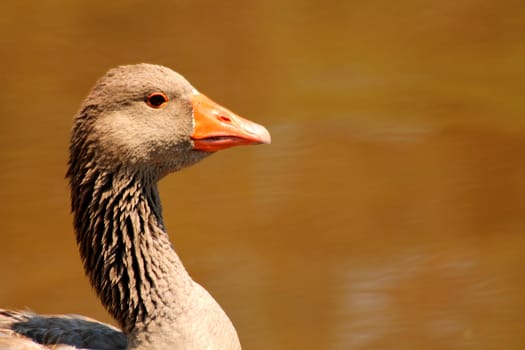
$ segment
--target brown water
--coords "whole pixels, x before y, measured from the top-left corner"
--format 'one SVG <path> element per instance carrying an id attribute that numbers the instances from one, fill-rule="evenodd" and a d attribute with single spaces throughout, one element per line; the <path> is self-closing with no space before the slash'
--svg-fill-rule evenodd
<path id="1" fill-rule="evenodd" d="M 525 98 L 525 5 L 520 1 L 459 0 L 454 2 L 380 1 L 269 1 L 231 2 L 193 1 L 127 2 L 54 0 L 43 2 L 1 2 L 0 9 L 1 78 L 0 97 L 0 306 L 49 313 L 79 313 L 110 322 L 84 277 L 74 242 L 68 206 L 68 189 L 64 176 L 71 119 L 95 79 L 111 66 L 142 61 L 165 64 L 183 73 L 198 89 L 238 113 L 265 124 L 273 135 L 273 145 L 228 150 L 162 181 L 161 190 L 167 224 L 173 242 L 194 277 L 216 297 L 234 321 L 245 349 L 523 349 L 525 345 Z"/>

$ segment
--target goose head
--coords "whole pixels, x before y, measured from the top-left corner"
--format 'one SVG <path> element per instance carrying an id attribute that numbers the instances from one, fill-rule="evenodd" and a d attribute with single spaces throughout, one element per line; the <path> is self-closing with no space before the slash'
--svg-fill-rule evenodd
<path id="1" fill-rule="evenodd" d="M 117 67 L 107 72 L 95 85 L 83 104 L 74 122 L 72 136 L 70 165 L 74 168 L 76 163 L 93 166 L 111 172 L 124 168 L 128 170 L 145 172 L 157 179 L 169 173 L 190 165 L 217 151 L 238 145 L 267 144 L 271 142 L 270 134 L 264 127 L 240 117 L 197 91 L 183 76 L 166 67 L 148 64 L 139 64 Z"/>

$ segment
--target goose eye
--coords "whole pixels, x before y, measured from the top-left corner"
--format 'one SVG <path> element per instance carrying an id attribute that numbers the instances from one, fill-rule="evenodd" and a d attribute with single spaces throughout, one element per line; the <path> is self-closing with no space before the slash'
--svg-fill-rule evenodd
<path id="1" fill-rule="evenodd" d="M 164 93 L 160 92 L 156 92 L 151 94 L 147 97 L 146 102 L 150 107 L 155 108 L 160 108 L 165 106 L 168 101 L 168 98 Z"/>

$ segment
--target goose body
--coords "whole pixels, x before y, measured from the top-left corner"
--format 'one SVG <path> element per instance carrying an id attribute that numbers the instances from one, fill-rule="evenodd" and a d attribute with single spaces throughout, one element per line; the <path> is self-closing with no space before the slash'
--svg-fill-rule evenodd
<path id="1" fill-rule="evenodd" d="M 161 177 L 197 162 L 213 152 L 237 145 L 270 143 L 270 135 L 264 127 L 239 117 L 198 92 L 181 76 L 167 67 L 146 64 L 115 67 L 98 81 L 82 105 L 74 121 L 71 139 L 68 177 L 70 181 L 72 210 L 77 241 L 86 274 L 102 303 L 120 326 L 120 330 L 88 318 L 73 315 L 42 316 L 26 312 L 0 310 L 0 349 L 43 349 L 49 346 L 58 349 L 209 349 L 233 350 L 241 348 L 235 328 L 223 310 L 208 292 L 191 278 L 173 248 L 164 227 L 157 183 Z"/>

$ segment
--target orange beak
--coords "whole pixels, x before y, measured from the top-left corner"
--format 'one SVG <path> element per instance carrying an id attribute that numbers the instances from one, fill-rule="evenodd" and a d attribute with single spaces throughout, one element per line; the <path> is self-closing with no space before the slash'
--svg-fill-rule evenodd
<path id="1" fill-rule="evenodd" d="M 195 91 L 190 99 L 193 106 L 193 114 L 195 123 L 192 138 L 194 142 L 194 149 L 209 152 L 213 152 L 235 146 L 257 144 L 271 144 L 271 137 L 268 131 L 262 126 L 238 116 L 232 112 L 216 103 L 204 95 Z"/>

